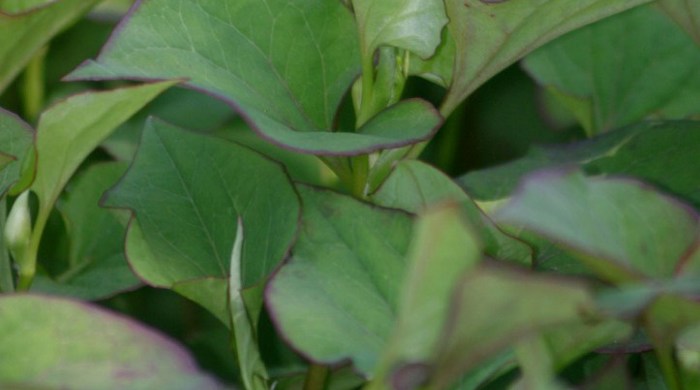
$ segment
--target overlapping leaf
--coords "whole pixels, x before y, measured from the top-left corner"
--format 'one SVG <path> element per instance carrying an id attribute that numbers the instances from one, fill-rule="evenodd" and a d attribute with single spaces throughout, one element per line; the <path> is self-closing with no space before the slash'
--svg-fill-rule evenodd
<path id="1" fill-rule="evenodd" d="M 455 382 L 461 375 L 501 352 L 511 347 L 519 340 L 558 327 L 582 322 L 582 315 L 592 304 L 590 292 L 585 284 L 572 280 L 561 279 L 555 276 L 529 273 L 523 270 L 503 268 L 488 264 L 482 264 L 475 270 L 465 275 L 461 280 L 453 300 L 452 315 L 443 333 L 440 347 L 433 362 L 429 383 L 431 388 L 444 388 Z M 552 297 L 556 297 L 556 304 L 552 304 Z"/>
<path id="2" fill-rule="evenodd" d="M 534 49 L 553 39 L 579 27 L 641 4 L 649 2 L 648 0 L 545 0 L 490 1 L 475 0 L 446 0 L 447 14 L 450 20 L 448 26 L 450 33 L 456 44 L 450 90 L 443 104 L 442 113 L 450 113 L 465 98 L 478 87 L 498 72 L 521 58 Z M 452 54 L 449 50 L 445 50 L 446 55 Z"/>
<path id="3" fill-rule="evenodd" d="M 287 176 L 279 165 L 246 148 L 224 140 L 188 132 L 151 119 L 146 126 L 139 151 L 130 170 L 122 180 L 108 195 L 106 205 L 130 209 L 136 214 L 128 233 L 127 255 L 136 272 L 145 280 L 154 285 L 171 287 L 180 282 L 218 278 L 218 293 L 207 297 L 213 303 L 225 301 L 227 280 L 238 217 L 242 219 L 246 232 L 241 269 L 241 284 L 243 288 L 251 287 L 267 277 L 285 255 L 295 234 L 299 210 L 298 199 Z"/>
<path id="4" fill-rule="evenodd" d="M 340 101 L 359 71 L 359 61 L 357 33 L 352 16 L 340 1 L 307 2 L 298 0 L 244 1 L 215 1 L 157 0 L 142 3 L 123 23 L 96 62 L 89 62 L 72 74 L 72 78 L 188 78 L 191 86 L 222 98 L 238 109 L 254 129 L 270 141 L 292 149 L 311 153 L 349 155 L 406 145 L 428 138 L 440 123 L 442 118 L 424 101 L 403 102 L 389 108 L 355 133 L 333 132 L 333 121 Z"/>
<path id="5" fill-rule="evenodd" d="M 102 194 L 120 178 L 126 169 L 126 165 L 122 163 L 106 163 L 98 165 L 93 165 L 72 180 L 57 206 L 62 213 L 67 226 L 70 249 L 67 267 L 62 274 L 53 279 L 46 275 L 38 275 L 32 287 L 32 291 L 46 292 L 55 295 L 63 295 L 92 300 L 103 298 L 124 290 L 137 287 L 140 283 L 131 270 L 124 255 L 123 239 L 128 218 L 124 211 L 100 208 L 98 204 Z"/>
<path id="6" fill-rule="evenodd" d="M 370 0 L 355 0 L 352 2 L 358 26 L 363 55 L 369 58 L 373 56 L 376 49 L 382 46 L 389 46 L 401 48 L 415 53 L 424 58 L 431 57 L 440 42 L 440 33 L 447 21 L 442 0 L 391 0 L 378 2 Z"/>
<path id="7" fill-rule="evenodd" d="M 279 331 L 293 347 L 315 362 L 332 363 L 350 359 L 358 371 L 365 375 L 371 374 L 391 333 L 400 297 L 400 288 L 406 268 L 405 256 L 411 236 L 412 219 L 400 211 L 378 208 L 341 195 L 308 187 L 299 187 L 303 203 L 302 228 L 291 259 L 281 268 L 268 285 L 266 302 Z"/>
<path id="8" fill-rule="evenodd" d="M 0 387 L 8 389 L 17 388 L 53 388 L 150 389 L 154 388 L 187 389 L 220 389 L 224 387 L 198 370 L 194 362 L 184 349 L 170 340 L 139 324 L 96 307 L 62 299 L 28 295 L 6 295 L 0 298 L 0 332 L 5 336 L 0 339 L 0 355 L 2 359 L 0 366 Z"/>
<path id="9" fill-rule="evenodd" d="M 557 40 L 527 57 L 524 63 L 526 68 L 540 84 L 556 90 L 564 103 L 570 107 L 589 134 L 595 134 L 631 124 L 648 117 L 678 119 L 700 114 L 697 101 L 700 96 L 700 50 L 694 42 L 654 7 L 645 6 L 583 28 Z"/>
<path id="10" fill-rule="evenodd" d="M 639 183 L 626 179 L 586 178 L 579 172 L 549 171 L 535 174 L 524 181 L 522 188 L 512 201 L 497 212 L 496 219 L 514 226 L 525 228 L 556 242 L 580 256 L 582 262 L 603 278 L 613 282 L 621 282 L 650 277 L 669 277 L 674 274 L 682 257 L 692 246 L 698 238 L 699 223 L 697 214 L 690 208 Z"/>
<path id="11" fill-rule="evenodd" d="M 0 152 L 9 159 L 4 167 L 0 171 L 0 197 L 6 193 L 10 187 L 20 179 L 22 166 L 25 158 L 31 157 L 34 133 L 33 129 L 15 115 L 7 111 L 0 109 Z"/>
<path id="12" fill-rule="evenodd" d="M 176 83 L 168 81 L 112 90 L 112 91 L 86 93 L 72 96 L 56 104 L 41 114 L 37 131 L 36 148 L 38 157 L 35 177 L 31 187 L 39 199 L 41 213 L 48 213 L 60 194 L 63 188 L 83 160 L 116 128 L 158 95 Z"/>
<path id="13" fill-rule="evenodd" d="M 700 206 L 700 170 L 693 169 L 700 149 L 700 123 L 692 121 L 668 121 L 643 123 L 614 131 L 585 141 L 563 146 L 535 147 L 525 157 L 503 165 L 470 173 L 458 179 L 458 183 L 476 200 L 495 200 L 505 198 L 511 194 L 521 179 L 527 174 L 539 169 L 567 165 L 578 165 L 591 174 L 616 174 L 634 176 L 650 182 Z"/>
<path id="14" fill-rule="evenodd" d="M 487 217 L 483 213 L 455 182 L 438 170 L 422 162 L 413 160 L 408 160 L 398 163 L 389 177 L 372 197 L 373 201 L 383 206 L 403 209 L 407 211 L 416 213 L 430 206 L 444 201 L 451 200 L 459 203 L 461 210 L 477 230 L 483 242 L 485 253 L 494 258 L 528 264 L 532 262 L 532 251 L 526 244 L 504 233 Z"/>
<path id="15" fill-rule="evenodd" d="M 401 298 L 393 331 L 383 354 L 382 362 L 375 377 L 374 388 L 385 388 L 387 380 L 393 371 L 402 369 L 398 367 L 425 362 L 433 358 L 442 331 L 450 316 L 449 307 L 450 298 L 460 277 L 477 264 L 482 256 L 481 245 L 475 232 L 464 221 L 459 205 L 447 203 L 426 211 L 418 221 L 409 252 L 409 261 L 406 279 L 401 290 Z"/>
<path id="16" fill-rule="evenodd" d="M 97 0 L 76 0 L 40 1 L 22 2 L 15 1 L 0 3 L 0 56 L 3 60 L 0 64 L 0 93 L 4 90 L 38 50 L 48 42 L 52 37 L 75 21 L 99 1 Z"/>

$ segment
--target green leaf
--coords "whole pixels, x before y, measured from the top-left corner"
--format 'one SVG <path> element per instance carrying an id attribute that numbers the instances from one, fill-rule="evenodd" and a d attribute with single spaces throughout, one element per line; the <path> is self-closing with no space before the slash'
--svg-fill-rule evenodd
<path id="1" fill-rule="evenodd" d="M 141 3 L 123 24 L 96 62 L 89 62 L 72 74 L 71 79 L 118 78 L 189 78 L 188 85 L 221 98 L 238 110 L 261 136 L 278 145 L 309 153 L 335 155 L 352 155 L 411 144 L 429 138 L 441 121 L 441 116 L 425 101 L 410 101 L 393 106 L 355 133 L 334 132 L 334 120 L 339 103 L 359 72 L 359 61 L 357 33 L 351 13 L 338 1 L 308 2 L 299 0 L 194 2 L 182 0 L 158 0 Z M 255 15 L 255 22 L 251 23 L 251 15 Z"/>
<path id="2" fill-rule="evenodd" d="M 127 208 L 134 212 L 135 218 L 129 230 L 128 241 L 144 246 L 153 256 L 153 262 L 130 255 L 131 245 L 127 245 L 127 254 L 136 272 L 153 285 L 168 287 L 178 282 L 206 277 L 228 278 L 231 252 L 236 232 L 236 221 L 240 216 L 247 230 L 241 274 L 243 287 L 249 287 L 263 280 L 283 258 L 295 234 L 299 209 L 298 199 L 288 178 L 279 165 L 246 148 L 224 140 L 189 132 L 151 119 L 146 126 L 140 148 L 130 169 L 117 186 L 108 193 L 105 205 L 114 207 Z"/>
<path id="3" fill-rule="evenodd" d="M 42 113 L 37 130 L 36 148 L 38 159 L 35 178 L 31 188 L 39 199 L 40 213 L 47 213 L 58 198 L 63 188 L 80 164 L 113 130 L 162 92 L 177 82 L 167 81 L 126 88 L 116 89 L 111 91 L 86 93 L 72 96 L 58 103 Z"/>
<path id="4" fill-rule="evenodd" d="M 229 291 L 228 285 L 234 239 L 237 233 L 236 220 L 240 217 L 247 230 L 238 282 L 241 289 L 255 285 L 265 278 L 283 258 L 295 235 L 299 210 L 298 200 L 289 180 L 279 165 L 244 147 L 219 139 L 184 131 L 160 122 L 149 121 L 145 129 L 141 146 L 131 168 L 116 188 L 109 193 L 107 205 L 130 208 L 136 214 L 127 234 L 126 253 L 135 272 L 150 284 L 170 288 L 199 303 L 229 326 L 233 326 L 234 337 L 240 339 L 241 332 L 254 332 L 262 302 L 261 293 L 247 300 L 246 291 Z M 238 342 L 239 363 L 248 365 L 251 354 L 249 344 Z M 243 294 L 245 306 L 230 307 L 229 294 Z M 251 324 L 232 323 L 230 315 L 250 319 Z M 243 375 L 251 374 L 244 368 Z"/>
<path id="5" fill-rule="evenodd" d="M 434 83 L 446 88 L 449 87 L 452 81 L 452 71 L 456 48 L 455 41 L 449 32 L 449 29 L 443 29 L 440 43 L 435 50 L 435 54 L 431 57 L 427 59 L 423 59 L 416 55 L 411 55 L 409 61 L 409 73 L 413 75 L 418 75 Z"/>
<path id="6" fill-rule="evenodd" d="M 0 0 L 0 11 L 9 14 L 16 14 L 29 11 L 40 6 L 43 6 L 49 3 L 52 0 Z"/>
<path id="7" fill-rule="evenodd" d="M 451 86 L 442 108 L 442 113 L 450 113 L 469 95 L 478 87 L 497 73 L 538 47 L 553 39 L 579 27 L 633 7 L 649 2 L 649 0 L 575 0 L 561 1 L 539 0 L 495 1 L 471 0 L 446 0 L 447 14 L 450 20 L 448 27 L 451 34 L 456 43 L 456 47 Z"/>
<path id="8" fill-rule="evenodd" d="M 411 236 L 412 220 L 406 213 L 376 207 L 336 193 L 300 186 L 299 190 L 304 205 L 301 232 L 290 259 L 271 280 L 266 291 L 266 303 L 277 328 L 292 346 L 313 361 L 333 364 L 350 358 L 358 372 L 366 376 L 371 374 L 391 333 L 400 297 L 400 287 L 406 267 L 405 257 Z"/>
<path id="9" fill-rule="evenodd" d="M 382 360 L 375 377 L 374 388 L 385 388 L 392 371 L 402 369 L 397 367 L 424 362 L 433 358 L 434 350 L 449 316 L 449 306 L 450 298 L 460 276 L 473 267 L 482 257 L 481 245 L 475 232 L 463 219 L 460 205 L 448 203 L 428 210 L 418 219 L 408 255 L 409 261 L 406 278 L 401 290 L 401 296 L 395 325 L 389 342 L 384 351 Z"/>
<path id="10" fill-rule="evenodd" d="M 14 161 L 15 161 L 15 158 L 6 154 L 0 152 L 0 171 L 6 167 L 8 165 Z"/>
<path id="11" fill-rule="evenodd" d="M 698 217 L 690 208 L 640 183 L 625 179 L 599 178 L 587 178 L 579 172 L 558 171 L 538 172 L 525 180 L 519 193 L 493 217 L 498 221 L 526 229 L 553 241 L 576 254 L 590 269 L 605 279 L 614 282 L 621 282 L 648 277 L 669 277 L 673 275 L 682 257 L 695 241 L 699 224 Z"/>
<path id="12" fill-rule="evenodd" d="M 621 174 L 633 176 L 653 183 L 700 206 L 700 170 L 691 169 L 700 150 L 700 122 L 688 121 L 664 121 L 643 123 L 621 129 L 573 144 L 561 146 L 536 147 L 531 149 L 527 156 L 503 165 L 470 173 L 458 179 L 458 183 L 476 200 L 496 200 L 510 196 L 522 178 L 527 174 L 539 169 L 567 165 L 579 165 L 591 174 Z"/>
<path id="13" fill-rule="evenodd" d="M 700 4 L 686 0 L 659 0 L 657 2 L 658 6 L 683 28 L 695 41 L 700 46 Z"/>
<path id="14" fill-rule="evenodd" d="M 231 326 L 234 330 L 234 340 L 238 354 L 243 385 L 247 389 L 262 389 L 267 388 L 267 381 L 268 375 L 257 345 L 255 341 L 259 312 L 254 315 L 249 315 L 242 291 L 242 271 L 244 266 L 243 257 L 243 250 L 245 235 L 241 217 L 238 217 L 235 239 L 233 245 L 230 261 L 230 268 L 228 288 L 229 316 Z M 262 288 L 258 298 L 259 303 L 263 301 Z"/>
<path id="15" fill-rule="evenodd" d="M 211 96 L 201 94 L 195 91 L 183 88 L 174 88 L 166 91 L 120 127 L 107 139 L 100 145 L 107 150 L 111 155 L 120 160 L 131 161 L 137 150 L 144 124 L 149 116 L 155 116 L 167 122 L 184 128 L 196 130 L 203 133 L 212 133 L 230 120 L 235 115 L 225 103 Z"/>
<path id="16" fill-rule="evenodd" d="M 633 333 L 634 329 L 632 325 L 618 320 L 604 320 L 600 322 L 580 323 L 565 326 L 543 333 L 542 337 L 548 348 L 555 370 L 561 370 L 586 354 L 620 341 L 629 339 Z"/>
<path id="17" fill-rule="evenodd" d="M 398 163 L 391 174 L 378 190 L 371 198 L 375 203 L 387 207 L 398 208 L 411 212 L 416 213 L 430 206 L 449 200 L 455 201 L 459 203 L 461 211 L 478 232 L 484 244 L 485 253 L 494 258 L 529 264 L 532 262 L 532 250 L 524 243 L 502 232 L 476 205 L 455 182 L 438 170 L 424 163 L 414 160 L 405 160 Z"/>
<path id="18" fill-rule="evenodd" d="M 286 255 L 296 234 L 299 215 L 299 200 L 288 177 L 280 165 L 243 146 L 220 139 L 190 132 L 150 119 L 144 131 L 140 148 L 129 171 L 116 187 L 108 193 L 106 205 L 131 209 L 135 215 L 127 234 L 126 253 L 135 272 L 149 284 L 171 288 L 201 304 L 232 328 L 243 377 L 247 386 L 253 386 L 267 375 L 260 364 L 256 345 L 249 342 L 256 339 L 257 322 L 262 305 L 261 285 Z"/>
<path id="19" fill-rule="evenodd" d="M 5 295 L 0 298 L 0 332 L 3 336 L 0 340 L 0 354 L 3 358 L 3 363 L 0 367 L 0 388 L 51 388 L 150 389 L 157 388 L 180 389 L 219 389 L 223 387 L 197 369 L 194 362 L 184 349 L 170 340 L 137 323 L 94 306 L 63 299 L 28 295 Z"/>
<path id="20" fill-rule="evenodd" d="M 432 56 L 440 41 L 440 34 L 447 21 L 442 0 L 387 0 L 379 2 L 371 0 L 353 0 L 352 3 L 356 18 L 362 47 L 363 56 L 371 58 L 374 54 L 375 50 L 382 46 L 391 46 L 407 50 L 425 58 Z"/>
<path id="21" fill-rule="evenodd" d="M 0 4 L 0 44 L 0 56 L 3 60 L 0 64 L 0 94 L 30 60 L 36 52 L 42 48 L 54 36 L 74 22 L 92 7 L 99 0 L 63 0 L 59 1 L 4 2 Z"/>
<path id="22" fill-rule="evenodd" d="M 556 91 L 565 101 L 578 100 L 571 108 L 580 109 L 578 118 L 589 134 L 595 134 L 637 122 L 648 117 L 678 119 L 700 114 L 696 103 L 700 96 L 700 51 L 691 39 L 653 7 L 644 6 L 583 28 L 557 40 L 527 57 L 524 63 L 527 70 L 541 84 Z"/>
<path id="23" fill-rule="evenodd" d="M 450 310 L 451 314 L 432 365 L 433 369 L 429 388 L 443 388 L 455 382 L 464 373 L 510 347 L 520 340 L 558 327 L 582 322 L 582 315 L 592 304 L 590 293 L 585 285 L 575 280 L 533 273 L 518 269 L 483 263 L 473 271 L 466 274 L 461 279 Z M 556 304 L 551 304 L 552 297 L 556 297 Z"/>
<path id="24" fill-rule="evenodd" d="M 65 271 L 53 278 L 47 275 L 37 275 L 31 291 L 49 293 L 53 295 L 63 295 L 90 300 L 102 299 L 121 291 L 136 288 L 140 283 L 131 270 L 124 255 L 123 239 L 129 214 L 123 211 L 100 208 L 98 203 L 103 193 L 115 183 L 126 170 L 126 163 L 104 163 L 91 166 L 74 178 L 69 184 L 64 195 L 59 200 L 57 207 L 61 212 L 67 225 L 68 236 L 63 239 L 69 240 L 70 246 L 68 264 Z"/>
<path id="25" fill-rule="evenodd" d="M 32 128 L 13 113 L 4 110 L 0 108 L 0 153 L 7 157 L 12 159 L 0 170 L 0 198 L 16 183 L 20 180 L 22 168 L 22 164 L 25 158 L 30 158 L 33 153 L 32 147 L 34 136 L 34 132 Z M 15 194 L 26 188 L 18 188 L 19 191 L 11 191 Z"/>

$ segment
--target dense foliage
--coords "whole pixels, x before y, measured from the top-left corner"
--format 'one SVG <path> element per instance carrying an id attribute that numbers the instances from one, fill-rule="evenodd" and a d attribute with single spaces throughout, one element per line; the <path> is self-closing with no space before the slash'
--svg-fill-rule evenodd
<path id="1" fill-rule="evenodd" d="M 85 389 L 502 389 L 622 388 L 691 389 L 700 387 L 700 41 L 700 3 L 681 0 L 153 0 L 0 0 L 0 269 L 0 388 Z"/>

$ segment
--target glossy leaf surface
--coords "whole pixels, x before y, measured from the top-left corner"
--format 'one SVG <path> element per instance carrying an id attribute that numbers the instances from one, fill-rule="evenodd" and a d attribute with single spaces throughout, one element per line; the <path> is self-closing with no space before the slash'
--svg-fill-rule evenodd
<path id="1" fill-rule="evenodd" d="M 137 323 L 94 306 L 63 299 L 32 295 L 5 295 L 0 298 L 0 331 L 4 336 L 0 341 L 0 353 L 4 362 L 0 366 L 0 386 L 4 388 L 57 388 L 146 389 L 158 388 L 181 389 L 219 389 L 224 388 L 199 371 L 192 359 L 181 346 L 159 334 Z"/>
<path id="2" fill-rule="evenodd" d="M 350 155 L 414 143 L 430 137 L 441 122 L 441 116 L 425 101 L 409 101 L 390 107 L 356 133 L 335 132 L 333 123 L 338 105 L 360 70 L 356 27 L 349 11 L 338 0 L 312 3 L 296 0 L 256 1 L 211 1 L 159 0 L 144 2 L 125 20 L 96 62 L 89 62 L 72 74 L 72 78 L 122 78 L 143 79 L 188 78 L 190 86 L 221 98 L 237 109 L 260 135 L 276 144 L 302 152 L 332 155 Z"/>

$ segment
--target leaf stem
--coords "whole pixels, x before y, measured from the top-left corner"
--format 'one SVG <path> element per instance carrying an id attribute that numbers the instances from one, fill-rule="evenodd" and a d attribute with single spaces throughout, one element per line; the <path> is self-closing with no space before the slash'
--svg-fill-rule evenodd
<path id="1" fill-rule="evenodd" d="M 367 195 L 367 191 L 366 190 L 369 172 L 369 156 L 365 155 L 361 155 L 359 156 L 353 157 L 351 162 L 353 174 L 352 195 L 359 199 L 366 199 Z"/>
<path id="2" fill-rule="evenodd" d="M 8 250 L 4 242 L 4 240 L 0 239 L 0 291 L 5 292 L 11 292 L 15 290 L 12 272 L 12 266 Z M 7 216 L 7 203 L 5 198 L 0 199 L 0 231 L 4 231 L 4 227 Z"/>
<path id="3" fill-rule="evenodd" d="M 40 206 L 36 221 L 32 231 L 29 244 L 27 250 L 24 254 L 23 258 L 20 263 L 18 284 L 17 291 L 29 291 L 35 275 L 40 242 L 50 213 L 51 207 Z"/>
<path id="4" fill-rule="evenodd" d="M 308 369 L 304 384 L 303 390 L 321 390 L 325 389 L 327 380 L 329 375 L 329 371 L 328 367 L 321 365 L 315 364 L 311 364 Z"/>
<path id="5" fill-rule="evenodd" d="M 21 87 L 24 113 L 25 117 L 31 122 L 35 122 L 39 115 L 44 104 L 45 98 L 45 57 L 49 47 L 44 47 L 31 59 L 24 72 Z"/>
<path id="6" fill-rule="evenodd" d="M 667 385 L 670 390 L 682 390 L 678 375 L 678 371 L 673 356 L 673 348 L 665 345 L 663 346 L 657 346 L 656 351 L 656 355 L 658 360 Z"/>
<path id="7" fill-rule="evenodd" d="M 373 107 L 374 73 L 374 61 L 372 55 L 366 55 L 362 60 L 362 88 L 360 104 L 360 109 L 357 115 L 356 128 L 359 128 L 375 114 Z"/>

